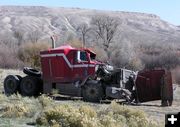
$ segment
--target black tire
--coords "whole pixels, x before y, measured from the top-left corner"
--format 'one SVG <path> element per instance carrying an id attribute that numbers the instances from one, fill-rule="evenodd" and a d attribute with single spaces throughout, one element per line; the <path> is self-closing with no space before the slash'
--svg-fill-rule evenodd
<path id="1" fill-rule="evenodd" d="M 24 67 L 23 72 L 28 75 L 30 76 L 41 77 L 42 73 L 41 75 L 41 72 L 35 69 L 27 67 Z"/>
<path id="2" fill-rule="evenodd" d="M 20 75 L 16 75 L 20 81 L 21 83 L 22 77 Z"/>
<path id="3" fill-rule="evenodd" d="M 18 93 L 21 94 L 20 85 L 21 82 L 23 78 L 19 75 L 15 75 L 18 77 L 19 81 L 18 89 Z"/>
<path id="4" fill-rule="evenodd" d="M 14 75 L 9 75 L 5 78 L 4 83 L 4 87 L 5 93 L 6 95 L 10 95 L 18 92 L 19 84 L 20 86 L 20 81 L 18 77 Z"/>
<path id="5" fill-rule="evenodd" d="M 21 94 L 24 96 L 34 96 L 38 95 L 40 91 L 40 87 L 41 83 L 39 82 L 42 80 L 37 77 L 29 76 L 27 76 L 23 78 L 20 85 Z"/>
<path id="6" fill-rule="evenodd" d="M 100 101 L 104 96 L 104 92 L 102 87 L 101 84 L 94 80 L 91 80 L 87 82 L 82 89 L 82 93 L 83 99 L 84 101 L 93 102 L 100 102 Z"/>

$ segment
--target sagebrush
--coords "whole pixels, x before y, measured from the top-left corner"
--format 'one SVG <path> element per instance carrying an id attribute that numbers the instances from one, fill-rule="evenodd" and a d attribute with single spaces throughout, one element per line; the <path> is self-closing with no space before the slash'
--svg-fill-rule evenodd
<path id="1" fill-rule="evenodd" d="M 112 101 L 111 105 L 104 109 L 101 109 L 97 110 L 94 108 L 85 104 L 80 106 L 81 107 L 75 107 L 71 105 L 65 105 L 67 104 L 62 105 L 58 105 L 52 106 L 47 108 L 41 112 L 40 116 L 36 119 L 36 123 L 40 125 L 51 126 L 73 127 L 120 127 L 124 126 L 131 127 L 156 127 L 161 126 L 148 120 L 147 117 L 143 111 L 138 110 L 129 108 L 126 106 L 121 106 L 118 104 Z"/>

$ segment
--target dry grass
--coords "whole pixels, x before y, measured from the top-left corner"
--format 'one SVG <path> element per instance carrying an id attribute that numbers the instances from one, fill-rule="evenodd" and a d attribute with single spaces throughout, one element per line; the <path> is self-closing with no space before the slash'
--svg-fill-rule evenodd
<path id="1" fill-rule="evenodd" d="M 30 117 L 30 118 L 34 116 L 39 109 L 41 109 L 41 105 L 38 99 L 34 98 L 22 97 L 22 96 L 18 94 L 19 95 L 13 95 L 8 97 L 2 94 L 0 94 L 0 102 L 1 100 L 0 108 L 1 106 L 0 113 L 0 117 L 5 118 L 5 117 L 8 118 L 15 118 Z"/>
<path id="2" fill-rule="evenodd" d="M 161 126 L 149 120 L 144 112 L 140 110 L 134 109 L 134 107 L 129 108 L 128 106 L 122 106 L 114 102 L 110 103 L 112 105 L 87 103 L 80 101 L 61 101 L 57 102 L 49 97 L 45 95 L 41 95 L 40 97 L 36 98 L 23 97 L 20 95 L 13 95 L 8 97 L 3 94 L 0 94 L 0 126 L 12 126 L 16 125 L 17 121 L 22 121 L 16 126 L 30 122 L 28 121 L 35 122 L 39 127 L 39 125 L 59 127 L 59 126 L 66 127 L 124 127 L 152 127 Z M 2 70 L 0 68 L 0 80 L 3 81 L 3 78 L 9 74 L 18 74 L 22 75 L 22 71 Z M 1 91 L 3 86 L 0 86 Z M 2 85 L 2 81 L 1 83 L 0 85 Z"/>
<path id="3" fill-rule="evenodd" d="M 131 127 L 152 127 L 161 126 L 156 123 L 154 123 L 148 119 L 146 115 L 143 111 L 131 108 L 127 106 L 122 106 L 116 103 L 117 102 L 112 102 L 111 105 L 106 105 L 105 107 L 101 106 L 101 108 L 99 108 L 93 104 L 83 102 L 75 101 L 70 103 L 62 104 L 58 102 L 56 102 L 50 98 L 44 95 L 39 96 L 41 97 L 35 98 L 23 97 L 19 95 L 13 95 L 8 97 L 2 94 L 0 94 L 0 102 L 1 100 L 0 109 L 0 119 L 3 118 L 15 118 L 13 119 L 21 118 L 19 119 L 26 118 L 32 118 L 37 125 L 50 126 L 74 127 L 120 127 L 124 126 Z"/>
<path id="4" fill-rule="evenodd" d="M 40 105 L 41 103 L 42 108 L 44 108 L 52 104 L 54 100 L 53 100 L 49 97 L 43 94 L 44 95 L 39 96 L 38 98 Z"/>
<path id="5" fill-rule="evenodd" d="M 132 127 L 153 127 L 160 126 L 148 120 L 147 117 L 143 111 L 138 110 L 130 108 L 126 106 L 121 106 L 118 104 L 114 102 L 110 103 L 112 104 L 103 108 L 97 108 L 94 106 L 90 106 L 89 103 L 81 102 L 78 101 L 76 102 L 65 104 L 60 104 L 56 102 L 50 98 L 44 95 L 39 96 L 41 97 L 35 98 L 23 97 L 19 95 L 13 95 L 8 97 L 2 94 L 0 94 L 0 102 L 1 100 L 0 109 L 0 118 L 33 118 L 37 125 L 51 126 L 74 127 L 119 127 L 123 126 Z"/>
<path id="6" fill-rule="evenodd" d="M 101 109 L 97 110 L 93 107 L 86 105 L 86 103 L 82 104 L 82 106 L 78 107 L 77 107 L 70 105 L 65 104 L 61 105 L 57 105 L 45 108 L 40 114 L 38 118 L 36 119 L 36 123 L 40 125 L 51 126 L 73 127 L 120 127 L 124 126 L 131 127 L 157 127 L 161 126 L 159 125 L 158 124 L 148 120 L 144 112 L 139 110 L 133 109 L 126 106 L 121 106 L 118 104 L 112 101 L 111 105 L 106 108 Z"/>

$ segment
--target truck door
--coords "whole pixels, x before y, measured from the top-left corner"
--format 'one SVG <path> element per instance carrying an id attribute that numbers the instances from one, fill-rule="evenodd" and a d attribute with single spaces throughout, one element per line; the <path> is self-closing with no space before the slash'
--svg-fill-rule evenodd
<path id="1" fill-rule="evenodd" d="M 88 74 L 88 68 L 89 64 L 88 66 L 89 61 L 87 52 L 79 50 L 76 52 L 76 57 L 74 61 L 73 70 L 73 77 L 75 77 L 75 79 L 79 79 L 81 80 L 85 78 Z"/>

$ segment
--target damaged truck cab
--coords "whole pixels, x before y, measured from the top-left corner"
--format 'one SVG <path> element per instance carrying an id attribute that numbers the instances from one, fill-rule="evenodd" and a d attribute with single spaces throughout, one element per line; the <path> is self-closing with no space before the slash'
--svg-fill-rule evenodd
<path id="1" fill-rule="evenodd" d="M 52 49 L 47 51 L 43 51 L 40 53 L 41 59 L 42 73 L 43 71 L 42 78 L 44 83 L 43 86 L 43 93 L 51 93 L 52 89 L 58 89 L 59 93 L 68 95 L 77 96 L 81 96 L 81 90 L 80 92 L 81 86 L 81 82 L 87 78 L 89 76 L 95 77 L 95 69 L 98 62 L 92 60 L 97 55 L 93 52 L 87 49 L 83 49 L 71 48 L 73 47 L 66 45 L 68 46 L 62 46 L 58 48 Z"/>
<path id="2" fill-rule="evenodd" d="M 28 75 L 22 78 L 22 77 L 13 75 L 7 76 L 4 82 L 4 88 L 6 94 L 11 94 L 19 92 L 27 96 L 31 96 L 35 95 L 39 93 L 51 94 L 55 88 L 59 94 L 80 97 L 82 97 L 84 101 L 97 102 L 104 99 L 124 99 L 130 103 L 134 101 L 135 102 L 144 102 L 156 100 L 162 100 L 162 105 L 172 105 L 173 97 L 172 82 L 171 73 L 163 69 L 149 70 L 145 70 L 137 72 L 121 68 L 114 69 L 109 65 L 95 60 L 96 54 L 89 49 L 83 48 L 74 48 L 68 45 L 40 52 L 41 63 L 41 67 L 42 75 L 39 71 L 29 68 L 25 68 L 24 73 Z"/>

